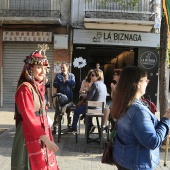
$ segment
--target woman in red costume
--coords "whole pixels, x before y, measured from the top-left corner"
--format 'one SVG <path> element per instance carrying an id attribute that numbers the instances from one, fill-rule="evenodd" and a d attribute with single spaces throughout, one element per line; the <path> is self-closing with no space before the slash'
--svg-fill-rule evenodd
<path id="1" fill-rule="evenodd" d="M 11 169 L 14 170 L 59 170 L 54 152 L 58 151 L 58 147 L 54 142 L 51 132 L 51 130 L 48 124 L 47 115 L 45 111 L 44 94 L 45 90 L 44 85 L 44 78 L 46 74 L 46 70 L 48 65 L 48 61 L 45 56 L 41 55 L 38 51 L 34 52 L 24 60 L 25 64 L 23 70 L 19 79 L 17 88 L 15 96 L 15 109 L 16 131 L 12 149 L 11 162 Z"/>

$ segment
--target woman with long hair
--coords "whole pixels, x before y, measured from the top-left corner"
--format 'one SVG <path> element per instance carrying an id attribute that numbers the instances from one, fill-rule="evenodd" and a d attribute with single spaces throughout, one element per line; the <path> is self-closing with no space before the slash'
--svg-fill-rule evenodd
<path id="1" fill-rule="evenodd" d="M 93 71 L 94 70 L 90 69 L 87 74 L 87 75 L 83 81 L 82 81 L 79 93 L 81 94 L 79 95 L 83 94 L 86 94 L 89 89 L 90 88 L 92 84 L 91 79 L 91 75 Z"/>
<path id="2" fill-rule="evenodd" d="M 103 82 L 103 73 L 99 70 L 93 70 L 91 74 L 91 80 L 92 84 L 90 89 L 87 92 L 87 94 L 86 99 L 90 101 L 101 101 L 106 102 L 106 97 L 107 93 L 106 86 Z M 86 105 L 81 105 L 74 110 L 74 115 L 73 117 L 72 128 L 68 131 L 72 132 L 76 132 L 77 130 L 77 124 L 79 117 L 80 114 L 86 115 Z M 92 122 L 92 119 L 89 119 L 88 125 L 88 129 L 89 133 L 90 133 L 94 132 L 95 128 L 95 127 Z"/>
<path id="3" fill-rule="evenodd" d="M 152 170 L 156 168 L 160 161 L 159 156 L 159 149 L 163 141 L 169 133 L 170 125 L 170 109 L 167 110 L 163 117 L 160 121 L 155 116 L 142 101 L 141 98 L 145 93 L 147 85 L 149 81 L 147 77 L 147 72 L 141 68 L 136 66 L 130 66 L 123 69 L 121 73 L 119 81 L 117 86 L 115 95 L 112 96 L 113 101 L 112 102 L 111 114 L 114 119 L 117 119 L 116 129 L 117 133 L 114 144 L 113 157 L 119 170 Z"/>
<path id="4" fill-rule="evenodd" d="M 16 131 L 12 149 L 11 162 L 11 170 L 19 170 L 23 169 L 32 170 L 41 170 L 39 169 L 48 170 L 59 170 L 56 160 L 54 152 L 58 151 L 58 148 L 53 139 L 50 127 L 49 128 L 48 122 L 47 115 L 45 111 L 45 102 L 44 98 L 45 90 L 45 81 L 44 81 L 48 64 L 48 61 L 45 56 L 41 55 L 38 51 L 36 51 L 27 56 L 24 61 L 25 63 L 24 67 L 19 79 L 17 88 L 15 96 L 15 109 Z"/>

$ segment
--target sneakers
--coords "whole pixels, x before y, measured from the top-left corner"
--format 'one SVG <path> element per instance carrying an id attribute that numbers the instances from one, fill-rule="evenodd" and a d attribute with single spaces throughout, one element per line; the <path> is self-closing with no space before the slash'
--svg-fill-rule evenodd
<path id="1" fill-rule="evenodd" d="M 72 124 L 68 124 L 67 127 L 68 129 L 72 129 Z"/>
<path id="2" fill-rule="evenodd" d="M 96 127 L 93 125 L 89 125 L 88 129 L 89 133 L 93 133 Z"/>
<path id="3" fill-rule="evenodd" d="M 69 128 L 67 132 L 73 133 L 77 133 L 77 129 Z"/>
<path id="4" fill-rule="evenodd" d="M 104 130 L 107 134 L 109 132 L 109 128 L 106 124 L 106 126 L 103 126 L 103 132 Z"/>

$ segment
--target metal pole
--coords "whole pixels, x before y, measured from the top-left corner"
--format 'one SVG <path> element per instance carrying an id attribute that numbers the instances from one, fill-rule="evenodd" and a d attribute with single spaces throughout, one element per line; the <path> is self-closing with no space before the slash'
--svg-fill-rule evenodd
<path id="1" fill-rule="evenodd" d="M 80 84 L 81 82 L 81 67 L 80 69 Z"/>

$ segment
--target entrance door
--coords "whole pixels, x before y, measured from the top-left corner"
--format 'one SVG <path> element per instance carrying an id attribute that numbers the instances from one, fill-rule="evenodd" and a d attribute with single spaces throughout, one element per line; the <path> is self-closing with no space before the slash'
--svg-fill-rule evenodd
<path id="1" fill-rule="evenodd" d="M 87 74 L 88 70 L 92 69 L 96 69 L 95 68 L 96 63 L 100 63 L 100 69 L 103 70 L 104 76 L 104 83 L 105 83 L 107 87 L 107 91 L 110 95 L 111 90 L 110 85 L 113 79 L 113 73 L 115 68 L 124 68 L 125 66 L 132 65 L 136 65 L 137 58 L 137 54 L 136 51 L 138 50 L 130 50 L 130 48 L 120 47 L 96 46 L 78 45 L 74 45 L 73 52 L 73 64 L 72 71 L 74 75 L 75 73 L 76 82 L 76 86 L 74 90 L 74 99 L 78 101 L 78 96 L 81 83 L 81 82 L 85 77 Z M 74 61 L 80 59 L 80 58 L 86 61 L 86 65 L 82 68 L 74 67 Z"/>
<path id="2" fill-rule="evenodd" d="M 89 47 L 89 53 L 88 51 L 89 56 L 88 60 L 91 67 L 91 68 L 95 68 L 95 64 L 98 62 L 99 62 L 103 71 L 104 75 L 104 83 L 105 83 L 107 87 L 107 91 L 110 95 L 111 91 L 111 89 L 110 85 L 113 79 L 113 73 L 115 68 L 122 69 L 126 66 L 131 65 L 135 65 L 135 50 L 130 50 L 130 48 L 120 47 L 115 46 L 113 47 L 106 47 L 102 46 L 104 47 Z M 137 60 L 137 55 L 136 58 Z"/>

